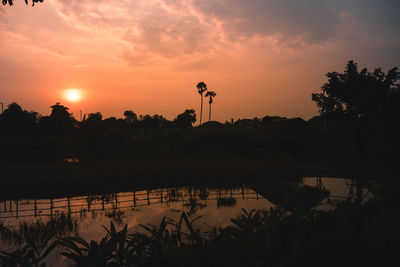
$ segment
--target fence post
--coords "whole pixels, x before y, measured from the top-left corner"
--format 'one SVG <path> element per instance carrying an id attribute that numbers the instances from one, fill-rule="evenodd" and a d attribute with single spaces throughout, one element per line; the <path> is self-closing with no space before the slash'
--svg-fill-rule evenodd
<path id="1" fill-rule="evenodd" d="M 37 215 L 37 200 L 35 197 L 34 202 L 34 217 L 38 216 Z"/>
<path id="2" fill-rule="evenodd" d="M 53 217 L 53 199 L 50 199 L 50 203 L 51 207 L 50 206 L 51 212 L 51 217 Z"/>

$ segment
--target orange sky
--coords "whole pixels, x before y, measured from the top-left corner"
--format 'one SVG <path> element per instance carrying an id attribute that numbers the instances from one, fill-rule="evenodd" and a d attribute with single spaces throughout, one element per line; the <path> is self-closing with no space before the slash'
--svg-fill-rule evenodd
<path id="1" fill-rule="evenodd" d="M 382 67 L 386 70 L 400 64 L 400 41 L 398 13 L 400 9 L 398 1 L 342 0 L 337 1 L 319 0 L 223 0 L 135 0 L 127 1 L 85 0 L 47 0 L 32 7 L 26 6 L 22 0 L 16 0 L 14 6 L 1 6 L 0 11 L 0 102 L 9 103 L 16 100 L 25 109 L 37 111 L 44 115 L 49 114 L 51 105 L 59 101 L 69 107 L 77 118 L 80 110 L 87 113 L 100 111 L 104 117 L 114 116 L 122 117 L 123 111 L 128 109 L 140 114 L 161 114 L 171 120 L 188 107 L 200 111 L 200 98 L 195 87 L 198 81 L 203 81 L 217 93 L 213 106 L 213 118 L 220 121 L 240 118 L 273 115 L 309 118 L 316 114 L 317 109 L 311 101 L 311 93 L 316 92 L 325 80 L 325 73 L 329 71 L 342 71 L 348 59 L 354 59 L 360 66 L 369 68 Z M 81 102 L 70 103 L 63 98 L 63 91 L 69 88 L 82 88 L 85 94 Z M 208 105 L 206 101 L 204 116 L 208 117 Z"/>

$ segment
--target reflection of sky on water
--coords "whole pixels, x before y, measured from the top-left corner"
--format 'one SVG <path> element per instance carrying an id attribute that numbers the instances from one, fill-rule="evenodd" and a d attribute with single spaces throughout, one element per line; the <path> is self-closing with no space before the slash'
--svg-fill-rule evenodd
<path id="1" fill-rule="evenodd" d="M 17 206 L 16 201 L 0 202 L 0 217 L 10 217 L 1 219 L 6 227 L 15 227 L 21 220 L 33 221 L 39 218 L 45 221 L 50 213 L 54 215 L 70 210 L 73 217 L 79 221 L 79 233 L 83 238 L 99 240 L 104 237 L 105 231 L 102 225 L 109 227 L 111 222 L 117 225 L 127 224 L 130 231 L 139 230 L 139 224 L 151 224 L 158 225 L 164 216 L 177 220 L 180 215 L 180 211 L 192 212 L 193 217 L 202 216 L 197 226 L 207 230 L 205 223 L 213 226 L 222 227 L 230 224 L 230 219 L 238 215 L 242 209 L 267 209 L 274 206 L 270 201 L 264 199 L 250 188 L 240 189 L 206 189 L 209 193 L 208 199 L 202 200 L 199 196 L 202 191 L 195 189 L 178 188 L 181 197 L 176 201 L 168 201 L 168 193 L 174 190 L 164 189 L 162 203 L 160 190 L 151 190 L 147 196 L 147 191 L 137 191 L 134 198 L 133 192 L 126 192 L 118 193 L 115 201 L 115 194 L 107 195 L 104 202 L 101 196 L 89 198 L 85 196 L 75 197 L 69 199 L 65 198 L 49 200 L 41 199 L 36 200 L 36 211 L 37 217 L 31 216 L 35 214 L 35 200 L 19 200 Z M 230 198 L 236 198 L 234 206 L 218 206 L 217 198 Z M 136 196 L 136 207 L 133 203 Z M 16 211 L 18 206 L 18 219 Z M 194 198 L 194 202 L 189 201 Z"/>
<path id="2" fill-rule="evenodd" d="M 317 209 L 327 209 L 331 207 L 328 203 L 328 201 L 339 201 L 344 200 L 351 196 L 351 198 L 355 198 L 357 193 L 357 185 L 361 191 L 362 202 L 372 198 L 372 194 L 368 190 L 365 185 L 360 184 L 362 183 L 357 184 L 356 180 L 352 179 L 340 178 L 333 178 L 303 177 L 303 184 L 308 186 L 317 187 L 319 186 L 318 181 L 320 181 L 323 189 L 329 190 L 329 198 L 324 200 L 318 205 Z"/>

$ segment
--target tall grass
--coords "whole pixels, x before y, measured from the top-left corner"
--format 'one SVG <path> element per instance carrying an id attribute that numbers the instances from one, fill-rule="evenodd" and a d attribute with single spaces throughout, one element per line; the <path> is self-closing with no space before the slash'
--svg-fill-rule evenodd
<path id="1" fill-rule="evenodd" d="M 58 244 L 58 239 L 73 235 L 78 235 L 78 223 L 68 215 L 62 213 L 46 221 L 39 220 L 32 223 L 29 223 L 25 221 L 21 222 L 17 228 L 8 228 L 1 224 L 0 225 L 0 231 L 1 243 L 7 245 L 11 248 L 7 251 L 0 251 L 0 262 L 1 266 L 45 266 L 45 259 L 55 248 Z"/>

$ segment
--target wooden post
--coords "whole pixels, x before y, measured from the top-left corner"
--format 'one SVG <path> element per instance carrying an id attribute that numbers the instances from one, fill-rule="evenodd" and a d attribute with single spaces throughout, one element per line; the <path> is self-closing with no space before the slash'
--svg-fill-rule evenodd
<path id="1" fill-rule="evenodd" d="M 34 199 L 34 217 L 38 216 L 37 215 L 37 199 Z"/>
<path id="2" fill-rule="evenodd" d="M 244 194 L 245 196 L 244 191 L 244 185 L 242 185 L 242 190 L 241 188 L 242 192 L 241 191 L 242 195 L 242 199 L 244 200 Z"/>
<path id="3" fill-rule="evenodd" d="M 7 209 L 6 200 L 5 202 L 4 200 L 4 210 L 6 213 Z"/>
<path id="4" fill-rule="evenodd" d="M 10 212 L 12 212 L 12 206 L 11 199 L 9 202 Z"/>
<path id="5" fill-rule="evenodd" d="M 18 218 L 18 200 L 15 201 L 16 207 L 16 218 Z"/>
<path id="6" fill-rule="evenodd" d="M 70 197 L 67 198 L 68 209 L 68 213 L 70 216 L 71 212 L 70 198 Z"/>
<path id="7" fill-rule="evenodd" d="M 136 193 L 137 192 L 133 191 L 133 197 L 134 207 L 136 207 Z"/>
<path id="8" fill-rule="evenodd" d="M 53 199 L 50 199 L 50 207 L 51 213 L 51 217 L 53 217 Z"/>
<path id="9" fill-rule="evenodd" d="M 160 191 L 161 195 L 161 203 L 163 203 L 163 191 L 161 187 Z"/>
<path id="10" fill-rule="evenodd" d="M 102 211 L 104 211 L 105 202 L 104 195 L 102 195 Z"/>
<path id="11" fill-rule="evenodd" d="M 193 199 L 192 188 L 190 188 L 189 191 L 189 200 L 192 201 Z"/>
<path id="12" fill-rule="evenodd" d="M 147 190 L 147 195 L 148 205 L 150 205 L 149 192 L 149 190 Z"/>

